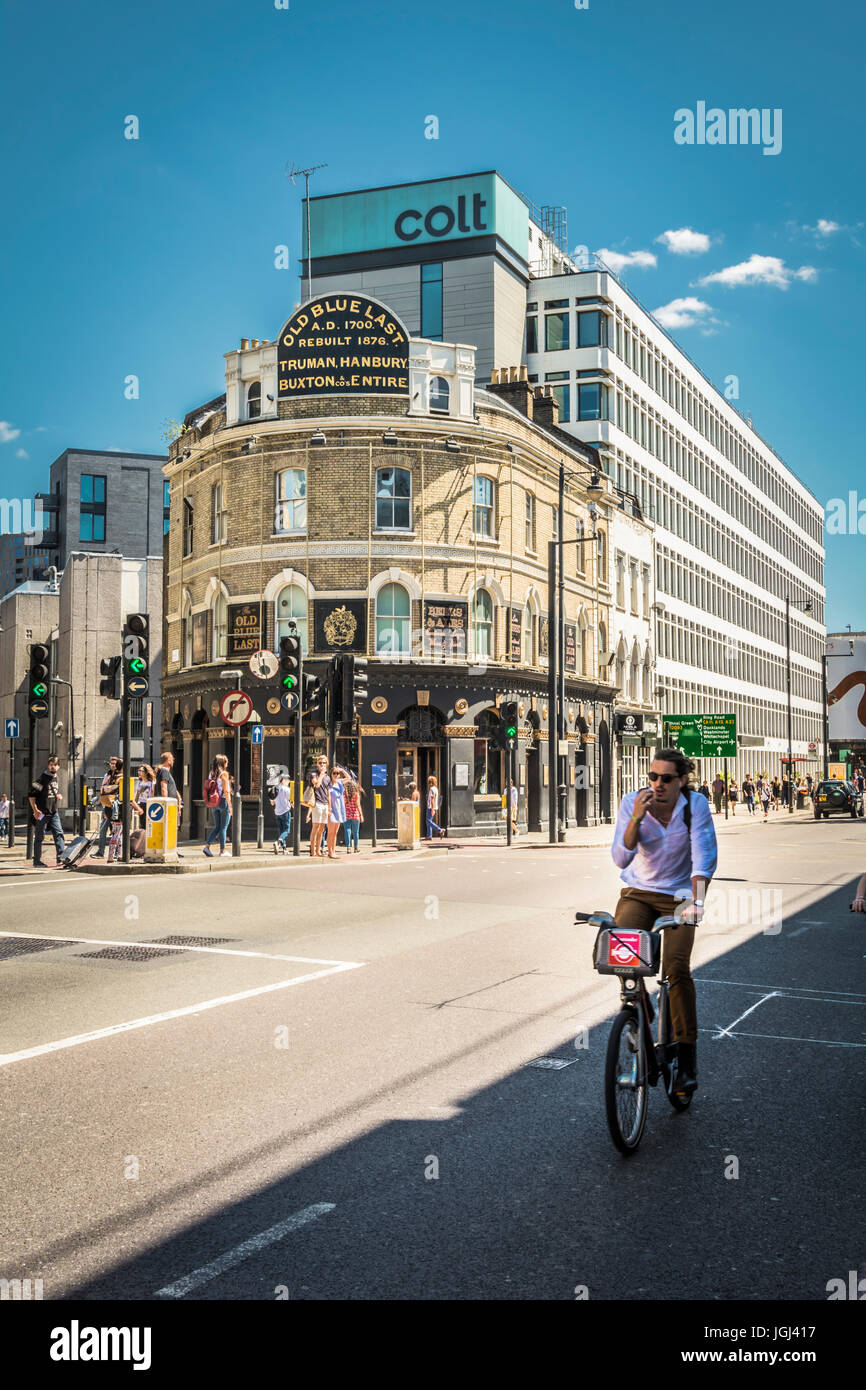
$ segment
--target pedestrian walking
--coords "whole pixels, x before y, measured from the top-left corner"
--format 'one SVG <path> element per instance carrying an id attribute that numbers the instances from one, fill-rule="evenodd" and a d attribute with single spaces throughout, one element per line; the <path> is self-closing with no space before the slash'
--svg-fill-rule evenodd
<path id="1" fill-rule="evenodd" d="M 131 805 L 140 818 L 138 828 L 142 829 L 146 828 L 146 802 L 154 796 L 155 770 L 147 764 L 143 764 L 138 769 L 135 791 Z"/>
<path id="2" fill-rule="evenodd" d="M 755 809 L 755 796 L 756 790 L 754 782 L 752 781 L 751 774 L 747 774 L 742 785 L 743 800 L 746 805 L 749 814 L 753 816 Z"/>
<path id="3" fill-rule="evenodd" d="M 767 822 L 772 796 L 772 789 L 770 783 L 763 779 L 760 784 L 759 792 L 760 800 L 763 811 L 763 821 Z"/>
<path id="4" fill-rule="evenodd" d="M 735 778 L 731 778 L 729 785 L 728 792 L 729 801 L 731 805 L 731 813 L 734 817 L 736 813 L 736 807 L 739 797 L 739 789 Z"/>
<path id="5" fill-rule="evenodd" d="M 772 805 L 774 810 L 780 809 L 782 793 L 782 787 L 778 777 L 774 777 L 772 783 Z"/>
<path id="6" fill-rule="evenodd" d="M 4 792 L 0 798 L 0 840 L 6 839 L 8 833 L 10 810 L 10 800 Z"/>
<path id="7" fill-rule="evenodd" d="M 292 822 L 292 800 L 290 779 L 287 774 L 283 774 L 278 783 L 273 803 L 273 807 L 278 830 L 278 835 L 274 842 L 274 853 L 288 853 Z"/>
<path id="8" fill-rule="evenodd" d="M 701 783 L 698 789 L 699 794 L 703 795 L 709 804 L 711 797 L 710 788 L 705 778 Z"/>
<path id="9" fill-rule="evenodd" d="M 173 775 L 174 755 L 170 752 L 166 752 L 161 755 L 159 763 L 155 773 L 154 792 L 154 797 L 172 799 L 176 800 L 178 811 L 178 829 L 181 823 L 183 804 L 182 798 Z"/>
<path id="10" fill-rule="evenodd" d="M 427 781 L 426 808 L 426 819 L 427 839 L 432 840 L 437 837 L 442 838 L 446 832 L 438 825 L 438 817 L 441 800 L 437 777 L 430 775 Z"/>
<path id="11" fill-rule="evenodd" d="M 334 766 L 331 772 L 331 784 L 329 790 L 329 810 L 327 828 L 327 854 L 330 859 L 337 859 L 336 842 L 339 829 L 344 825 L 346 820 L 345 793 L 343 783 L 344 773 L 341 768 Z"/>
<path id="12" fill-rule="evenodd" d="M 344 834 L 347 853 L 360 853 L 359 843 L 360 826 L 364 819 L 361 801 L 361 789 L 359 785 L 353 778 L 349 778 L 345 785 L 345 803 L 346 819 L 344 825 Z"/>
<path id="13" fill-rule="evenodd" d="M 719 773 L 713 781 L 712 787 L 713 801 L 716 814 L 721 814 L 722 808 L 722 801 L 725 791 L 725 784 Z"/>
<path id="14" fill-rule="evenodd" d="M 58 759 L 51 755 L 47 761 L 46 768 L 31 786 L 28 799 L 34 828 L 33 849 L 33 865 L 37 868 L 50 867 L 42 861 L 42 848 L 46 830 L 50 830 L 53 837 L 58 864 L 65 849 L 65 841 L 59 817 L 59 805 L 62 800 L 58 780 Z"/>
<path id="15" fill-rule="evenodd" d="M 108 762 L 108 770 L 100 783 L 99 800 L 102 811 L 99 830 L 98 848 L 91 857 L 96 858 L 104 857 L 114 821 L 114 811 L 120 795 L 123 766 L 123 759 L 113 755 Z"/>
<path id="16" fill-rule="evenodd" d="M 210 772 L 204 787 L 206 802 L 211 805 L 213 813 L 213 826 L 206 838 L 203 853 L 208 857 L 214 857 L 209 846 L 219 840 L 220 846 L 219 857 L 231 857 L 231 851 L 226 849 L 226 838 L 232 815 L 231 802 L 231 777 L 228 770 L 228 758 L 224 755 L 220 754 L 215 756 Z M 212 801 L 213 795 L 218 797 L 215 805 Z"/>
<path id="17" fill-rule="evenodd" d="M 329 796 L 331 781 L 327 769 L 327 756 L 319 755 L 316 760 L 316 770 L 311 776 L 310 780 L 314 795 L 310 843 L 310 852 L 313 857 L 323 857 L 324 842 L 328 825 L 330 801 Z"/>

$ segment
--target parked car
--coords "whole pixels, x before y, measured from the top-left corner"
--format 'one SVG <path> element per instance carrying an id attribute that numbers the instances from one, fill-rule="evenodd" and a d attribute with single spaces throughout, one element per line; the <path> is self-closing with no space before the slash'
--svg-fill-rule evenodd
<path id="1" fill-rule="evenodd" d="M 847 813 L 853 818 L 864 816 L 864 796 L 851 781 L 840 780 L 818 781 L 813 793 L 814 813 L 815 818 L 827 817 L 834 812 Z"/>

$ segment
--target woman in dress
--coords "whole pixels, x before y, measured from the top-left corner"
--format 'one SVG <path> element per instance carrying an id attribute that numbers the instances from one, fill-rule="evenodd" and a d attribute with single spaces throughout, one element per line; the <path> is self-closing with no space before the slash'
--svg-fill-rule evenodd
<path id="1" fill-rule="evenodd" d="M 346 821 L 345 789 L 344 782 L 345 773 L 342 768 L 334 766 L 331 773 L 331 784 L 329 790 L 329 811 L 327 827 L 327 858 L 336 859 L 335 849 L 338 830 Z"/>

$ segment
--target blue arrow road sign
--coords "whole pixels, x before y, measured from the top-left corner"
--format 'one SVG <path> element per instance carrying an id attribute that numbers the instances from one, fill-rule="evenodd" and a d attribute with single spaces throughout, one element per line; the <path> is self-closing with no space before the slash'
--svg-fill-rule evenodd
<path id="1" fill-rule="evenodd" d="M 260 724 L 255 724 L 251 726 L 251 743 L 255 745 L 263 743 L 264 735 L 264 727 Z"/>
<path id="2" fill-rule="evenodd" d="M 5 718 L 5 736 L 10 739 L 19 738 L 19 720 L 16 718 Z"/>
<path id="3" fill-rule="evenodd" d="M 154 801 L 150 801 L 147 805 L 147 816 L 152 821 L 158 821 L 163 818 L 164 810 L 163 806 Z"/>

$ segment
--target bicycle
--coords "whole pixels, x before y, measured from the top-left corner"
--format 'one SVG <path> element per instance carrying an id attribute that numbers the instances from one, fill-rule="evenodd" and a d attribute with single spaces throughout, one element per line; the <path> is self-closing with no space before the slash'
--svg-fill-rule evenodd
<path id="1" fill-rule="evenodd" d="M 693 1092 L 683 1090 L 678 1078 L 677 1045 L 673 1036 L 669 999 L 669 982 L 661 970 L 661 932 L 680 925 L 674 916 L 660 916 L 649 930 L 617 929 L 614 919 L 608 912 L 575 913 L 575 923 L 588 922 L 598 930 L 592 958 L 596 971 L 620 977 L 621 1008 L 612 1025 L 607 1048 L 605 1072 L 605 1102 L 608 1127 L 615 1147 L 626 1156 L 633 1154 L 639 1146 L 646 1123 L 649 1085 L 655 1086 L 662 1076 L 666 1095 L 674 1110 L 681 1112 L 689 1108 Z M 646 976 L 659 975 L 657 1040 L 652 1042 L 652 1025 L 656 1012 L 645 985 Z"/>

